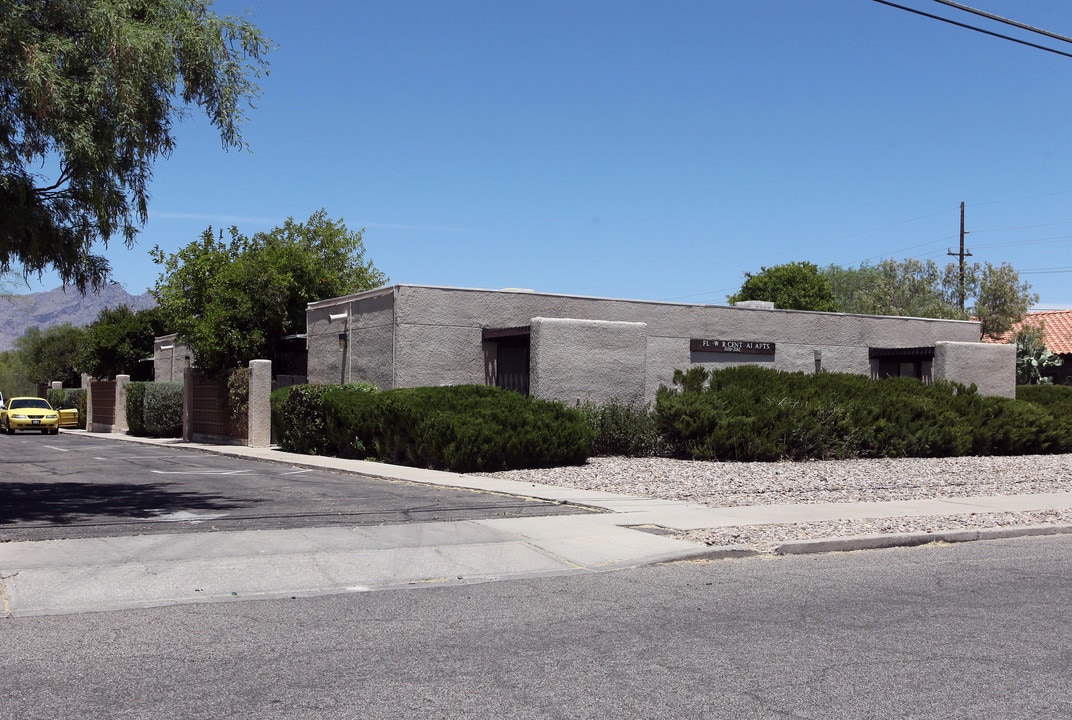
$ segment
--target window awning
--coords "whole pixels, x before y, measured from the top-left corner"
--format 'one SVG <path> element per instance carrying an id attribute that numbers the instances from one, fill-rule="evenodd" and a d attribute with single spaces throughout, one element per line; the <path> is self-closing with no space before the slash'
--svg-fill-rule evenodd
<path id="1" fill-rule="evenodd" d="M 932 345 L 928 347 L 884 348 L 869 348 L 869 358 L 874 359 L 879 358 L 906 357 L 926 359 L 933 359 L 935 354 L 935 349 Z"/>
<path id="2" fill-rule="evenodd" d="M 498 328 L 482 328 L 482 340 L 485 341 L 508 338 L 527 337 L 531 335 L 531 326 L 514 326 L 516 327 Z"/>

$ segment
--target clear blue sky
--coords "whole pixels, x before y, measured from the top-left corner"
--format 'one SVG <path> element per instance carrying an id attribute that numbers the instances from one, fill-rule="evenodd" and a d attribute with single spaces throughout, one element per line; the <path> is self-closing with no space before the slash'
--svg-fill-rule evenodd
<path id="1" fill-rule="evenodd" d="M 368 257 L 395 282 L 486 288 L 523 287 L 545 292 L 719 304 L 740 287 L 744 272 L 794 260 L 851 266 L 888 257 L 953 261 L 946 253 L 958 245 L 959 203 L 965 201 L 972 261 L 1011 262 L 1041 296 L 1040 308 L 1072 307 L 1072 60 L 930 20 L 868 0 L 675 0 L 671 2 L 552 0 L 541 2 L 406 0 L 391 3 L 306 1 L 274 2 L 252 10 L 252 18 L 280 47 L 270 55 L 271 73 L 244 132 L 253 152 L 225 152 L 207 120 L 197 115 L 179 127 L 177 151 L 156 167 L 149 221 L 133 251 L 116 242 L 107 250 L 116 278 L 132 294 L 146 291 L 159 275 L 147 252 L 155 244 L 174 252 L 210 225 L 254 233 L 323 208 L 355 230 L 364 227 Z M 1072 4 L 1066 0 L 966 0 L 969 5 L 1072 36 Z M 930 0 L 898 0 L 904 4 L 1072 51 L 1072 44 L 1050 41 L 950 9 Z M 245 2 L 222 0 L 213 7 L 220 15 L 242 11 Z"/>

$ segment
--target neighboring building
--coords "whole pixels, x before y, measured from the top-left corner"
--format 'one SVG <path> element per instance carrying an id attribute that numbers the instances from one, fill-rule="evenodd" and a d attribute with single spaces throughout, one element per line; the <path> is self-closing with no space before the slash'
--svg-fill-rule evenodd
<path id="1" fill-rule="evenodd" d="M 1017 332 L 1026 327 L 1038 327 L 1042 329 L 1043 343 L 1049 351 L 1062 357 L 1064 364 L 1047 370 L 1045 374 L 1058 384 L 1065 384 L 1072 381 L 1072 310 L 1060 310 L 1058 311 L 1043 311 L 1030 313 L 1009 332 L 997 339 L 984 338 L 984 341 L 996 343 L 1013 343 Z"/>
<path id="2" fill-rule="evenodd" d="M 156 337 L 154 341 L 154 369 L 153 380 L 158 382 L 169 381 L 182 381 L 184 376 L 184 370 L 191 365 L 192 359 L 190 350 L 185 344 L 177 339 L 177 335 L 171 334 Z"/>
<path id="3" fill-rule="evenodd" d="M 766 365 L 780 370 L 849 372 L 877 377 L 908 375 L 925 381 L 947 379 L 976 384 L 983 395 L 1015 396 L 1015 350 L 1012 346 L 981 343 L 979 322 L 779 310 L 764 302 L 732 307 L 554 295 L 522 290 L 484 290 L 408 285 L 397 285 L 309 304 L 307 312 L 308 381 L 312 383 L 370 382 L 382 389 L 451 384 L 493 384 L 548 399 L 603 402 L 613 397 L 624 402 L 652 401 L 660 384 L 671 385 L 674 371 L 698 365 L 711 368 L 747 363 Z"/>
<path id="4" fill-rule="evenodd" d="M 159 381 L 183 381 L 184 368 L 197 365 L 191 349 L 174 334 L 154 337 L 154 357 L 145 362 L 152 363 L 152 374 L 144 379 Z M 272 367 L 273 383 L 277 388 L 306 382 L 305 371 L 306 353 L 304 341 L 305 334 L 283 337 L 278 346 L 277 358 Z"/>

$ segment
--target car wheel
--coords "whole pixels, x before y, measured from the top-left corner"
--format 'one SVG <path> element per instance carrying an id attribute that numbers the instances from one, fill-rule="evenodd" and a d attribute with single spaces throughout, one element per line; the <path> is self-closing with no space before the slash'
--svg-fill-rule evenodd
<path id="1" fill-rule="evenodd" d="M 5 420 L 3 430 L 6 434 L 10 434 L 8 435 L 14 434 L 14 430 L 10 427 L 10 425 L 9 421 Z"/>
<path id="2" fill-rule="evenodd" d="M 59 433 L 59 428 L 54 428 L 49 431 L 51 435 L 58 435 Z"/>

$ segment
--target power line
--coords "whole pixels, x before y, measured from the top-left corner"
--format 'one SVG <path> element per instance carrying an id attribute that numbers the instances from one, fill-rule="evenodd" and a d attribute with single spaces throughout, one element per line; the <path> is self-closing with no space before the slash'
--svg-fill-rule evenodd
<path id="1" fill-rule="evenodd" d="M 1020 44 L 1066 57 L 1072 59 L 1072 54 L 1066 52 L 1011 36 L 1002 34 L 972 25 L 895 3 L 888 0 L 872 0 L 875 2 L 918 15 L 950 24 L 959 27 Z"/>
<path id="2" fill-rule="evenodd" d="M 1033 269 L 1022 270 L 1018 271 L 1020 275 L 1027 274 L 1060 274 L 1072 272 L 1072 267 L 1065 267 L 1063 268 Z"/>
<path id="3" fill-rule="evenodd" d="M 1045 238 L 1030 239 L 1022 240 L 1013 240 L 1001 242 L 978 244 L 973 245 L 977 248 L 990 248 L 1040 244 L 1044 244 L 1060 242 L 1066 242 L 1072 240 L 1072 236 L 1065 235 Z"/>
<path id="4" fill-rule="evenodd" d="M 1067 191 L 1062 191 L 1037 195 L 1012 198 L 1001 200 L 995 200 L 984 202 L 974 202 L 972 207 L 977 207 L 1014 202 L 1037 199 L 1062 195 L 1071 194 L 1072 190 L 1065 190 Z"/>
<path id="5" fill-rule="evenodd" d="M 995 228 L 991 228 L 980 230 L 974 230 L 973 234 L 992 232 L 1001 232 L 1053 227 L 1064 225 L 1072 224 L 1072 221 L 1060 221 L 1062 222 L 1039 224 L 1009 227 Z"/>
<path id="6" fill-rule="evenodd" d="M 951 0 L 933 0 L 936 2 L 976 15 L 1005 24 L 1065 42 L 1072 43 L 1072 38 L 1066 37 L 1050 31 L 1032 26 L 1013 20 L 955 2 Z"/>

